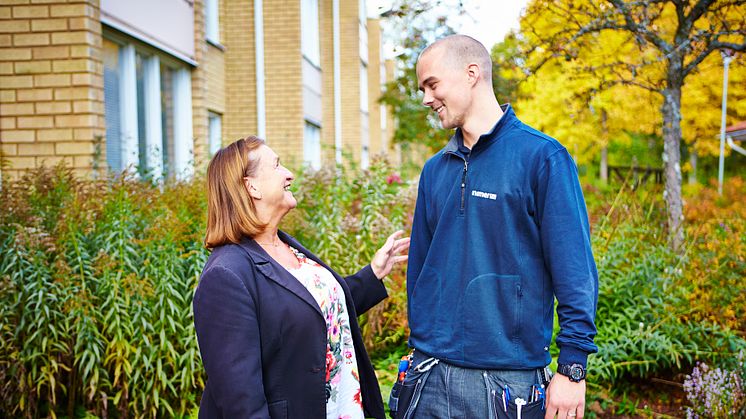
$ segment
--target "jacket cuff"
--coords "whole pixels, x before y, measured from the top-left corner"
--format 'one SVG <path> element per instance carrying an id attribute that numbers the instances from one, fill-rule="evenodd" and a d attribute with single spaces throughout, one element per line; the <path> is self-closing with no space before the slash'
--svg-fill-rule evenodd
<path id="1" fill-rule="evenodd" d="M 360 273 L 366 281 L 375 281 L 376 285 L 374 288 L 376 289 L 376 293 L 383 299 L 388 297 L 387 290 L 382 279 L 377 278 L 377 277 L 374 273 L 370 264 L 367 264 L 360 272 Z"/>
<path id="2" fill-rule="evenodd" d="M 581 364 L 585 368 L 587 364 L 588 353 L 581 350 L 577 348 L 569 346 L 565 346 L 560 349 L 560 353 L 558 359 L 558 364 L 575 364 L 573 363 Z"/>
<path id="3" fill-rule="evenodd" d="M 374 280 L 380 281 L 375 275 L 370 264 L 368 264 L 359 271 L 358 275 L 359 275 L 365 280 L 376 279 Z"/>

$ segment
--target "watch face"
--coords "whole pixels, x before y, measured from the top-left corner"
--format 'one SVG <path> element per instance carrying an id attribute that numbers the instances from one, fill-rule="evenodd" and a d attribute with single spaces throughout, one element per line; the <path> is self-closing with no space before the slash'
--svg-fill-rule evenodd
<path id="1" fill-rule="evenodd" d="M 571 373 L 570 375 L 572 379 L 576 381 L 580 381 L 583 377 L 583 372 L 582 368 L 576 366 L 571 368 Z"/>

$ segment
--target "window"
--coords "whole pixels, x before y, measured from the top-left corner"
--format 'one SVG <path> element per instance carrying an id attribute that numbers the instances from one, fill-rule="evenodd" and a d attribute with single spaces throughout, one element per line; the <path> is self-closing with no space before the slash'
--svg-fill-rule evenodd
<path id="1" fill-rule="evenodd" d="M 104 81 L 104 101 L 106 128 L 106 154 L 109 168 L 117 173 L 127 170 L 144 178 L 160 179 L 166 176 L 189 177 L 192 173 L 193 148 L 191 114 L 191 72 L 184 64 L 150 47 L 138 45 L 119 34 L 103 40 Z"/>
<path id="2" fill-rule="evenodd" d="M 220 45 L 220 35 L 219 12 L 219 0 L 205 0 L 205 37 L 208 42 Z"/>
<path id="3" fill-rule="evenodd" d="M 103 45 L 104 88 L 104 96 L 106 132 L 106 156 L 108 165 L 114 172 L 120 172 L 124 169 L 121 157 L 120 118 L 119 111 L 120 107 L 119 88 L 119 81 L 120 77 L 119 68 L 119 46 L 104 38 Z"/>
<path id="4" fill-rule="evenodd" d="M 361 63 L 360 68 L 360 74 L 359 78 L 360 84 L 360 108 L 362 112 L 368 113 L 369 109 L 368 98 L 368 81 L 367 66 L 365 63 Z"/>
<path id="5" fill-rule="evenodd" d="M 321 154 L 320 131 L 319 127 L 307 121 L 306 120 L 304 131 L 304 162 L 314 169 L 320 169 L 321 165 Z"/>
<path id="6" fill-rule="evenodd" d="M 367 65 L 363 62 L 360 63 L 360 75 L 359 79 L 360 85 L 360 95 L 361 131 L 361 168 L 366 169 L 369 164 L 369 120 L 368 87 L 368 70 Z"/>
<path id="7" fill-rule="evenodd" d="M 303 56 L 313 64 L 318 67 L 320 66 L 320 47 L 319 24 L 319 0 L 301 0 L 301 46 Z"/>
<path id="8" fill-rule="evenodd" d="M 221 115 L 209 112 L 208 121 L 209 150 L 209 156 L 213 156 L 222 146 L 222 142 L 221 125 L 222 127 L 221 119 Z"/>

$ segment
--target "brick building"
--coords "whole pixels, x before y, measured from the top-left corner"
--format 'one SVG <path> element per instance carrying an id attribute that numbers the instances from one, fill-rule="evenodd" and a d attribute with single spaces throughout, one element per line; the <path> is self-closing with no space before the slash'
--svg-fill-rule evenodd
<path id="1" fill-rule="evenodd" d="M 350 157 L 364 167 L 374 154 L 389 152 L 393 126 L 390 114 L 377 101 L 388 73 L 381 57 L 380 22 L 367 16 L 364 0 L 70 0 L 0 0 L 0 150 L 2 178 L 16 177 L 26 169 L 66 161 L 77 173 L 86 175 L 99 170 L 137 170 L 142 176 L 186 178 L 199 170 L 220 145 L 249 134 L 259 134 L 291 165 L 309 164 L 316 167 Z"/>

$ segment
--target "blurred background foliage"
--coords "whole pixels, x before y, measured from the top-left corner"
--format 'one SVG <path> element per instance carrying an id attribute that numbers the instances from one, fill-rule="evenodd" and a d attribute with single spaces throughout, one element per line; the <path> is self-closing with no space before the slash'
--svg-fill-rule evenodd
<path id="1" fill-rule="evenodd" d="M 0 384 L 0 417 L 82 417 L 85 413 L 102 417 L 179 417 L 194 414 L 205 381 L 192 325 L 191 298 L 208 253 L 202 247 L 205 213 L 204 179 L 159 185 L 126 178 L 78 180 L 62 167 L 35 170 L 22 179 L 6 183 L 0 193 Z M 627 184 L 597 187 L 583 180 L 592 222 L 593 245 L 600 276 L 600 294 L 597 318 L 599 353 L 590 358 L 591 404 L 614 398 L 627 383 L 654 378 L 680 384 L 698 360 L 730 371 L 739 369 L 736 354 L 746 347 L 746 290 L 742 279 L 746 276 L 746 184 L 738 177 L 727 181 L 723 196 L 718 196 L 712 185 L 687 189 L 687 246 L 683 256 L 669 250 L 665 236 L 665 216 L 660 185 L 643 185 L 633 190 Z M 316 171 L 301 171 L 293 187 L 300 205 L 286 217 L 282 227 L 342 273 L 351 273 L 367 263 L 390 232 L 410 228 L 417 182 L 403 177 L 385 161 L 378 159 L 366 170 L 341 167 Z M 405 353 L 407 336 L 405 270 L 400 266 L 385 280 L 391 296 L 361 319 L 366 344 L 375 362 L 385 394 L 393 380 L 398 357 Z M 599 410 L 620 413 L 618 406 Z"/>
<path id="2" fill-rule="evenodd" d="M 746 346 L 746 157 L 726 151 L 726 183 L 721 197 L 710 179 L 716 175 L 723 61 L 715 53 L 702 62 L 682 86 L 682 169 L 692 182 L 684 186 L 685 241 L 682 252 L 673 252 L 668 245 L 663 185 L 610 178 L 608 182 L 600 180 L 601 162 L 619 166 L 662 167 L 661 98 L 632 85 L 604 83 L 614 75 L 603 64 L 617 57 L 645 57 L 646 51 L 624 34 L 605 33 L 544 63 L 539 70 L 531 54 L 541 48 L 537 37 L 565 24 L 547 6 L 561 3 L 534 0 L 519 29 L 491 48 L 495 90 L 500 103 L 511 103 L 521 119 L 563 141 L 578 163 L 591 219 L 593 247 L 601 278 L 597 320 L 599 353 L 590 357 L 588 416 L 682 416 L 682 404 L 699 413 L 709 390 L 739 401 L 728 406 L 746 406 L 743 396 L 724 388 L 697 386 L 696 397 L 686 400 L 682 383 L 714 382 L 704 371 L 729 371 L 722 376 L 746 378 L 743 357 L 737 356 Z M 32 170 L 22 180 L 3 180 L 0 190 L 0 417 L 194 417 L 205 378 L 192 325 L 191 299 L 208 252 L 202 248 L 205 217 L 204 178 L 160 185 L 120 176 L 80 180 L 63 167 Z M 394 140 L 403 148 L 407 164 L 395 168 L 379 158 L 366 171 L 349 164 L 316 172 L 299 169 L 293 188 L 300 205 L 286 219 L 283 228 L 342 273 L 351 273 L 368 262 L 387 235 L 397 229 L 410 230 L 420 158 L 441 148 L 449 135 L 420 103 L 413 66 L 423 45 L 454 31 L 429 0 L 398 0 L 385 17 L 396 29 L 385 32 L 399 37 L 399 77 L 387 85 L 381 101 L 391 107 L 398 121 Z M 398 359 L 407 349 L 405 268 L 400 266 L 385 280 L 391 296 L 361 319 L 365 341 L 375 363 L 385 398 L 395 375 Z M 746 61 L 742 56 L 731 62 L 727 124 L 746 119 Z M 744 2 L 730 2 L 729 13 L 746 17 Z M 654 64 L 644 79 L 661 75 Z"/>

